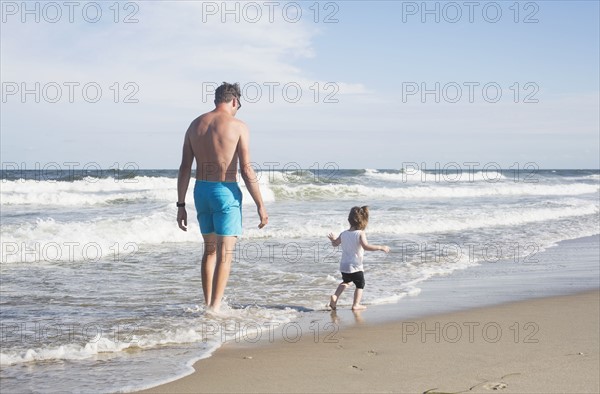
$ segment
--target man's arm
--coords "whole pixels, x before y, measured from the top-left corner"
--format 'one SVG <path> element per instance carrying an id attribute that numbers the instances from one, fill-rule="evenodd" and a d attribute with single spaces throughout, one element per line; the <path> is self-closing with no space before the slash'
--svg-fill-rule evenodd
<path id="1" fill-rule="evenodd" d="M 185 203 L 185 199 L 191 176 L 191 168 L 194 158 L 193 150 L 192 149 L 188 134 L 189 128 L 185 135 L 183 147 L 182 158 L 178 174 L 177 188 L 178 192 L 178 197 L 177 202 L 181 203 Z M 187 232 L 187 212 L 185 207 L 178 207 L 177 222 L 180 229 Z"/>
<path id="2" fill-rule="evenodd" d="M 240 170 L 242 178 L 248 190 L 256 205 L 260 220 L 259 229 L 263 228 L 268 222 L 268 215 L 262 199 L 257 177 L 254 170 L 251 165 L 249 147 L 249 132 L 247 126 L 242 123 L 240 127 L 242 127 L 237 149 L 238 157 L 240 164 Z"/>

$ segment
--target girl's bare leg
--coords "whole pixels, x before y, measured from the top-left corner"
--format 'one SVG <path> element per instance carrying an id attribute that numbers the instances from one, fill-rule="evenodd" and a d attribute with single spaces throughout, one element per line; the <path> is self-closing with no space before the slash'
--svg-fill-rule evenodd
<path id="1" fill-rule="evenodd" d="M 367 307 L 365 306 L 360 304 L 363 292 L 363 289 L 356 288 L 354 294 L 354 299 L 352 307 L 353 310 L 358 310 L 367 309 Z"/>
<path id="2" fill-rule="evenodd" d="M 332 310 L 335 310 L 339 297 L 342 293 L 348 286 L 349 284 L 342 282 L 337 288 L 334 294 L 330 297 L 330 301 L 328 305 Z"/>

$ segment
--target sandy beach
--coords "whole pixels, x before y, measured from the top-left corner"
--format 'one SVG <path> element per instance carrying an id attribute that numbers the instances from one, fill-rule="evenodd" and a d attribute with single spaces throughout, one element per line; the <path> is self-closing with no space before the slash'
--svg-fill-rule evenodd
<path id="1" fill-rule="evenodd" d="M 149 393 L 280 392 L 371 392 L 444 393 L 500 391 L 510 393 L 599 393 L 599 326 L 600 292 L 596 290 L 577 294 L 542 298 L 382 324 L 368 324 L 356 313 L 357 323 L 337 331 L 330 329 L 317 336 L 312 332 L 292 341 L 281 340 L 257 346 L 242 342 L 224 345 L 213 356 L 195 363 L 195 373 L 179 380 L 144 391 Z M 351 311 L 341 310 L 336 313 L 322 312 L 314 319 L 336 323 L 341 315 L 348 316 Z"/>
<path id="2" fill-rule="evenodd" d="M 600 17 L 600 1 L 483 1 L 112 1 L 0 0 L 0 80 L 0 394 L 208 393 L 600 393 Z M 348 273 L 364 272 L 363 312 L 352 313 L 358 280 L 339 296 L 335 314 L 326 306 Z M 222 253 L 211 254 L 211 236 L 228 238 Z M 359 225 L 350 215 L 355 207 L 363 208 Z M 360 238 L 346 239 L 352 228 L 365 230 Z"/>

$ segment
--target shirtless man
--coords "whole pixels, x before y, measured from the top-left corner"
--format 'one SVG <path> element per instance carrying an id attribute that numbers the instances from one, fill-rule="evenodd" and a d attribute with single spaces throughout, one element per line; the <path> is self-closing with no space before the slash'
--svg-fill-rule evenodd
<path id="1" fill-rule="evenodd" d="M 201 271 L 203 291 L 206 304 L 209 311 L 218 312 L 228 279 L 237 236 L 241 235 L 242 194 L 237 182 L 238 161 L 242 178 L 257 207 L 260 220 L 259 229 L 264 227 L 268 222 L 268 218 L 255 173 L 250 164 L 249 141 L 249 130 L 245 123 L 234 118 L 241 106 L 240 99 L 241 95 L 239 85 L 224 83 L 215 92 L 215 109 L 196 118 L 189 127 L 185 135 L 182 158 L 178 176 L 178 206 L 177 221 L 180 229 L 187 231 L 187 213 L 185 207 L 185 199 L 191 175 L 192 162 L 196 160 L 196 181 L 194 189 L 194 199 L 204 243 Z"/>

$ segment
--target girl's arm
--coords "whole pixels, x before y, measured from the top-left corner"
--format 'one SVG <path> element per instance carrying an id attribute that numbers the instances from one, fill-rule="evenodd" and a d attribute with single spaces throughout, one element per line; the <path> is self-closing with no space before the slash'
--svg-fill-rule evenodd
<path id="1" fill-rule="evenodd" d="M 370 245 L 367 240 L 365 232 L 363 231 L 360 236 L 360 243 L 364 250 L 369 251 L 385 251 L 383 252 L 387 253 L 391 250 L 388 246 L 378 245 Z"/>
<path id="2" fill-rule="evenodd" d="M 341 238 L 339 235 L 336 239 L 332 232 L 328 236 L 332 244 L 332 246 L 336 247 L 340 245 L 341 243 Z"/>

